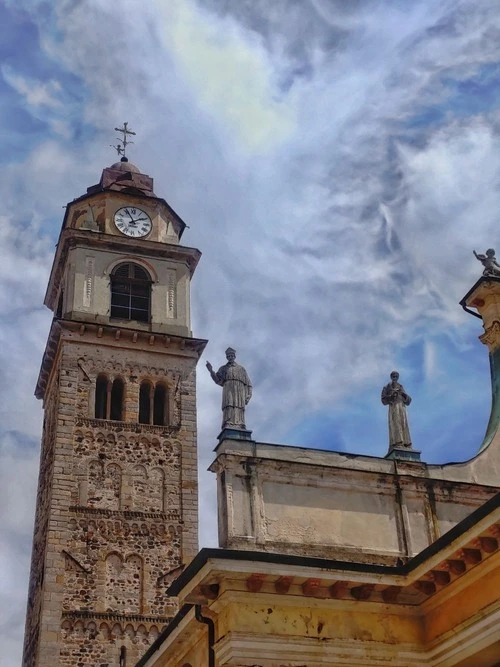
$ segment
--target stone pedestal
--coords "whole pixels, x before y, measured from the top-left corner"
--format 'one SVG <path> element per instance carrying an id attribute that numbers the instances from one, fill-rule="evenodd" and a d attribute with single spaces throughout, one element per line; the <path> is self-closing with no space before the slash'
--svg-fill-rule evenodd
<path id="1" fill-rule="evenodd" d="M 420 462 L 421 458 L 421 452 L 417 450 L 408 448 L 402 448 L 394 447 L 386 454 L 385 459 L 405 461 L 413 461 Z"/>
<path id="2" fill-rule="evenodd" d="M 225 427 L 218 436 L 219 443 L 226 439 L 239 440 L 252 440 L 252 431 L 244 429 Z"/>

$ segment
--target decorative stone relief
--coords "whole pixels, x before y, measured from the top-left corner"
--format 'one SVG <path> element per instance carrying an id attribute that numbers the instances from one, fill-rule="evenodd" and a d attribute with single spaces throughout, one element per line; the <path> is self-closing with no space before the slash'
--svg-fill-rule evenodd
<path id="1" fill-rule="evenodd" d="M 497 350 L 500 346 L 500 321 L 494 320 L 490 327 L 478 338 L 482 341 L 481 342 L 488 346 L 491 352 Z"/>
<path id="2" fill-rule="evenodd" d="M 99 461 L 90 461 L 88 465 L 88 481 L 87 502 L 88 506 L 98 508 L 114 510 L 120 509 L 122 470 L 117 464 L 112 463 L 105 466 Z"/>
<path id="3" fill-rule="evenodd" d="M 138 465 L 133 468 L 132 489 L 132 497 L 133 495 L 132 505 L 134 510 L 144 510 L 147 505 L 147 475 L 145 467 L 142 465 Z"/>
<path id="4" fill-rule="evenodd" d="M 167 296 L 166 313 L 168 318 L 176 319 L 176 304 L 177 300 L 176 295 L 176 288 L 177 282 L 176 275 L 176 271 L 172 269 L 167 271 Z"/>
<path id="5" fill-rule="evenodd" d="M 134 554 L 129 556 L 124 559 L 117 553 L 113 552 L 107 556 L 106 562 L 105 606 L 107 611 L 124 612 L 130 614 L 137 614 L 141 613 L 142 603 L 142 586 L 143 572 L 142 559 L 138 556 Z"/>
<path id="6" fill-rule="evenodd" d="M 84 292 L 83 295 L 83 306 L 86 308 L 90 308 L 92 305 L 93 290 L 95 275 L 95 258 L 91 257 L 86 257 L 85 262 Z"/>
<path id="7" fill-rule="evenodd" d="M 150 488 L 149 511 L 158 512 L 162 512 L 164 509 L 164 503 L 163 499 L 164 491 L 164 472 L 159 468 L 154 468 L 150 474 Z"/>

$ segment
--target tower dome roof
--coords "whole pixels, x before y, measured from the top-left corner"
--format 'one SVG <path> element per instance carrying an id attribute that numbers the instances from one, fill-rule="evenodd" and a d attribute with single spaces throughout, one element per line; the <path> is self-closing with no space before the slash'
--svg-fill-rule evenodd
<path id="1" fill-rule="evenodd" d="M 156 197 L 153 188 L 153 179 L 146 174 L 142 173 L 138 167 L 130 162 L 126 157 L 122 157 L 121 160 L 104 169 L 101 176 L 99 184 L 87 188 L 87 194 L 92 194 L 106 190 L 122 191 L 128 194 L 137 194 L 149 197 Z"/>
<path id="2" fill-rule="evenodd" d="M 138 167 L 132 163 L 127 160 L 129 159 L 124 156 L 117 162 L 111 165 L 110 169 L 122 171 L 127 172 L 137 173 L 141 173 Z"/>

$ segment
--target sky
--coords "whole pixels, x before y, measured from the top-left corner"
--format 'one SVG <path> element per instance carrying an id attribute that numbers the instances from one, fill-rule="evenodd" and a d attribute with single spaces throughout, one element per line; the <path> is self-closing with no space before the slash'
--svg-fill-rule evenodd
<path id="1" fill-rule="evenodd" d="M 222 0 L 50 0 L 3 0 L 0 7 L 0 242 L 0 468 L 0 666 L 20 665 L 43 407 L 32 395 L 52 315 L 42 304 L 65 204 L 84 192 L 116 158 L 110 145 L 117 142 L 113 128 L 125 120 L 137 134 L 128 157 L 155 180 L 155 190 L 189 223 L 182 242 L 204 253 L 192 284 L 193 334 L 210 340 L 198 373 L 198 405 L 201 521 L 200 546 L 215 546 L 215 477 L 208 471 L 220 424 L 220 392 L 204 369 L 205 360 L 222 365 L 226 346 L 233 345 L 253 382 L 255 392 L 247 411 L 247 424 L 256 440 L 382 456 L 387 452 L 387 412 L 380 402 L 380 391 L 394 367 L 413 401 L 408 413 L 414 445 L 430 463 L 466 460 L 478 452 L 488 420 L 491 398 L 487 349 L 478 341 L 482 323 L 464 312 L 459 303 L 483 270 L 471 253 L 499 245 L 500 185 L 500 7 L 497 0 Z"/>

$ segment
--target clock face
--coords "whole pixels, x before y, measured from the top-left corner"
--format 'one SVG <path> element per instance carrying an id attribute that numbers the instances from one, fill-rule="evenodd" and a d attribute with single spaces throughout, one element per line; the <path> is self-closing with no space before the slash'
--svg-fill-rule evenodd
<path id="1" fill-rule="evenodd" d="M 128 206 L 117 210 L 114 215 L 114 222 L 117 228 L 124 234 L 131 237 L 144 237 L 151 231 L 152 225 L 152 221 L 148 214 L 139 208 Z"/>

